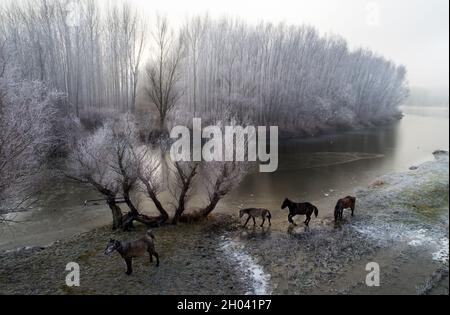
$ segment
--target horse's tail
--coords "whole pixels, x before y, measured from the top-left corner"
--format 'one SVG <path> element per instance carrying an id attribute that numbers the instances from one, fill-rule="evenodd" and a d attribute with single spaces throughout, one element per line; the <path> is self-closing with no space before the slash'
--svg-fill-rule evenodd
<path id="1" fill-rule="evenodd" d="M 314 206 L 314 212 L 316 219 L 318 216 L 318 212 L 319 212 L 317 207 Z"/>
<path id="2" fill-rule="evenodd" d="M 356 198 L 355 197 L 351 197 L 352 203 L 352 209 L 356 208 L 355 207 L 356 202 Z"/>

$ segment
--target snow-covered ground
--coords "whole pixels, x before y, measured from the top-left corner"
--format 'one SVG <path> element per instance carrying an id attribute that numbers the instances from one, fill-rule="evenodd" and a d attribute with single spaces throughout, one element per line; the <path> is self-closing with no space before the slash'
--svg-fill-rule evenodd
<path id="1" fill-rule="evenodd" d="M 449 252 L 448 243 L 448 230 L 449 214 L 448 210 L 449 168 L 449 157 L 447 152 L 436 152 L 435 161 L 427 162 L 409 171 L 387 175 L 380 178 L 369 188 L 359 192 L 360 208 L 364 209 L 367 220 L 356 221 L 353 225 L 357 231 L 383 243 L 392 242 L 402 242 L 412 247 L 425 247 L 429 249 L 430 256 L 433 260 L 448 263 Z"/>
<path id="2" fill-rule="evenodd" d="M 232 264 L 234 264 L 237 272 L 240 276 L 242 281 L 247 283 L 250 289 L 246 294 L 253 295 L 269 295 L 271 292 L 269 287 L 270 275 L 264 271 L 263 267 L 257 263 L 253 257 L 245 251 L 244 245 L 240 244 L 234 240 L 223 237 L 222 244 L 220 248 L 226 256 L 226 257 L 230 259 Z"/>

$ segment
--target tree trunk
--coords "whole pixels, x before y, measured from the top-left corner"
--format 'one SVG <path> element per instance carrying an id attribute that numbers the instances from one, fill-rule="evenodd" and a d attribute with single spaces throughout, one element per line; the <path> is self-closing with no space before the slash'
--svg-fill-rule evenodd
<path id="1" fill-rule="evenodd" d="M 169 218 L 169 216 L 167 212 L 162 205 L 155 194 L 151 191 L 149 190 L 147 191 L 150 198 L 153 202 L 155 206 L 161 215 L 161 219 L 164 221 L 162 223 L 166 222 Z"/>
<path id="2" fill-rule="evenodd" d="M 197 222 L 204 219 L 214 210 L 221 199 L 220 195 L 216 193 L 215 193 L 210 200 L 210 203 L 205 207 L 196 211 L 186 214 L 181 213 L 176 221 L 188 223 Z"/>
<path id="3" fill-rule="evenodd" d="M 148 227 L 158 227 L 165 222 L 161 216 L 157 217 L 150 217 L 142 214 L 134 215 L 130 212 L 124 216 L 123 222 L 123 226 L 122 226 L 124 231 L 129 231 L 134 228 L 133 222 L 136 221 L 141 223 L 147 226 Z"/>
<path id="4" fill-rule="evenodd" d="M 175 214 L 172 221 L 172 224 L 175 225 L 178 223 L 179 219 L 183 213 L 185 209 L 185 198 L 187 191 L 187 189 L 183 189 L 183 190 L 180 196 L 178 206 L 175 212 Z"/>
<path id="5" fill-rule="evenodd" d="M 159 128 L 161 133 L 162 134 L 165 130 L 165 114 L 160 114 Z"/>
<path id="6" fill-rule="evenodd" d="M 132 187 L 132 185 L 127 182 L 129 181 L 127 181 L 123 183 L 123 195 L 125 202 L 129 208 L 132 216 L 138 216 L 139 214 L 139 212 L 137 208 L 136 208 L 131 200 L 130 196 L 130 192 Z M 122 172 L 122 173 L 126 173 L 125 172 L 121 166 Z"/>
<path id="7" fill-rule="evenodd" d="M 115 230 L 121 228 L 123 225 L 123 215 L 120 207 L 116 204 L 115 200 L 108 200 L 107 202 L 112 214 L 113 220 L 113 227 L 112 225 L 113 230 Z"/>
<path id="8" fill-rule="evenodd" d="M 200 212 L 202 215 L 202 216 L 206 217 L 214 210 L 221 199 L 219 195 L 218 194 L 214 194 L 210 201 L 210 203 L 204 208 L 200 210 Z"/>
<path id="9" fill-rule="evenodd" d="M 179 219 L 182 215 L 185 209 L 186 200 L 188 195 L 189 190 L 192 182 L 197 173 L 198 164 L 195 164 L 195 165 L 190 171 L 188 175 L 185 175 L 183 171 L 181 169 L 178 163 L 175 163 L 175 165 L 182 181 L 183 181 L 182 189 L 180 195 L 178 199 L 178 206 L 175 212 L 174 218 L 173 218 L 172 222 L 173 226 L 177 224 Z"/>
<path id="10" fill-rule="evenodd" d="M 125 193 L 124 196 L 125 203 L 126 203 L 130 210 L 131 215 L 136 216 L 140 215 L 138 210 L 134 205 L 130 198 L 128 193 Z"/>

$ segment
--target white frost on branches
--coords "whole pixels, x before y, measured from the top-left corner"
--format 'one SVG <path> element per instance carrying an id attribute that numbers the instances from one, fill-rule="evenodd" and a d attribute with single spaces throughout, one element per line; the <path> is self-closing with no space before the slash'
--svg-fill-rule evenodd
<path id="1" fill-rule="evenodd" d="M 50 152 L 57 141 L 54 131 L 54 121 L 57 114 L 57 104 L 61 98 L 60 94 L 49 91 L 45 84 L 35 81 L 19 80 L 12 74 L 7 74 L 0 78 L 0 222 L 8 219 L 4 216 L 9 213 L 24 211 L 28 209 L 34 201 L 41 180 L 40 176 L 45 169 L 47 159 Z"/>

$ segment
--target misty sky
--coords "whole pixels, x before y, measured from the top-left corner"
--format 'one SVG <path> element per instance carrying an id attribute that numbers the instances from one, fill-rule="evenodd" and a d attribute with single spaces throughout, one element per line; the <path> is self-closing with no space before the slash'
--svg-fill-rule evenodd
<path id="1" fill-rule="evenodd" d="M 327 33 L 333 33 L 340 34 L 348 40 L 351 47 L 361 46 L 370 48 L 396 62 L 407 66 L 411 86 L 448 88 L 449 80 L 449 0 L 262 0 L 133 0 L 143 11 L 153 16 L 156 11 L 169 17 L 172 22 L 179 25 L 189 16 L 208 12 L 212 17 L 219 17 L 224 15 L 238 16 L 253 24 L 261 20 L 276 22 L 284 21 L 290 24 L 310 24 L 316 26 L 322 34 Z"/>

